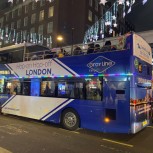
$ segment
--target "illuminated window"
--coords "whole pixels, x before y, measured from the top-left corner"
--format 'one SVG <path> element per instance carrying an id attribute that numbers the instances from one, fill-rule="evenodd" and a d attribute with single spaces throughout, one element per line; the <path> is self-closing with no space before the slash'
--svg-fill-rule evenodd
<path id="1" fill-rule="evenodd" d="M 54 6 L 53 6 L 49 8 L 48 17 L 53 17 L 54 11 Z"/>
<path id="2" fill-rule="evenodd" d="M 89 9 L 88 16 L 88 20 L 91 21 L 92 21 L 92 13 Z"/>

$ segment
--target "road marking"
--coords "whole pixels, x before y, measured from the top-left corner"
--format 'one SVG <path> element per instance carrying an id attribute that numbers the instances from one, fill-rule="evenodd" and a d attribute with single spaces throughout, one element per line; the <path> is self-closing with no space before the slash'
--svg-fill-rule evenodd
<path id="1" fill-rule="evenodd" d="M 71 133 L 80 134 L 80 132 L 72 131 L 70 131 Z"/>
<path id="2" fill-rule="evenodd" d="M 114 152 L 114 151 L 118 153 L 120 152 L 121 153 L 131 153 L 129 151 L 125 151 L 118 149 L 108 146 L 104 145 L 100 145 L 101 147 L 105 148 Z"/>
<path id="3" fill-rule="evenodd" d="M 1 147 L 0 148 L 0 153 L 13 153 Z"/>
<path id="4" fill-rule="evenodd" d="M 146 127 L 153 128 L 153 126 L 148 126 Z"/>
<path id="5" fill-rule="evenodd" d="M 116 141 L 115 141 L 108 139 L 104 139 L 106 138 L 102 139 L 102 140 L 113 143 L 126 146 L 129 147 L 133 147 L 133 145 L 128 144 Z"/>
<path id="6" fill-rule="evenodd" d="M 60 128 L 59 129 L 66 132 L 68 132 L 78 134 L 80 134 L 80 132 L 74 131 L 70 131 L 66 129 Z"/>

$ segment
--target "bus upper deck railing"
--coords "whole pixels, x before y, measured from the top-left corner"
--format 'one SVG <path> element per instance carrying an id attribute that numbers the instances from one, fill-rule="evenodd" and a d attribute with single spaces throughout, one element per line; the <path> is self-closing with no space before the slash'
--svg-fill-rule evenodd
<path id="1" fill-rule="evenodd" d="M 55 52 L 52 52 L 48 50 L 44 50 L 42 51 L 33 52 L 29 53 L 25 53 L 24 57 L 24 61 L 39 60 L 43 59 L 52 58 L 55 56 Z"/>
<path id="2" fill-rule="evenodd" d="M 26 53 L 24 55 L 24 61 L 37 60 L 50 58 L 63 57 L 67 56 L 82 55 L 94 53 L 97 53 L 109 51 L 118 51 L 126 49 L 129 49 L 130 46 L 127 46 L 126 42 L 126 38 L 130 35 L 132 34 L 130 33 L 129 33 L 122 36 L 109 38 L 99 42 L 98 41 L 93 43 L 81 45 L 81 44 L 79 45 L 67 46 L 59 48 L 54 48 L 50 50 L 46 50 L 34 52 Z"/>
<path id="3" fill-rule="evenodd" d="M 37 51 L 38 52 L 25 53 L 24 57 L 24 61 L 39 60 L 43 59 L 56 58 L 57 57 L 61 58 L 67 56 L 76 56 L 81 55 L 92 54 L 106 52 L 115 51 L 119 51 L 127 49 L 128 48 L 119 49 L 117 48 L 113 45 L 111 45 L 106 46 L 101 47 L 103 48 L 95 47 L 90 47 L 87 49 L 81 49 L 80 47 L 76 47 L 73 51 L 73 52 L 64 51 L 66 50 L 63 48 L 61 48 L 55 51 L 50 50 L 49 52 L 49 50 Z"/>

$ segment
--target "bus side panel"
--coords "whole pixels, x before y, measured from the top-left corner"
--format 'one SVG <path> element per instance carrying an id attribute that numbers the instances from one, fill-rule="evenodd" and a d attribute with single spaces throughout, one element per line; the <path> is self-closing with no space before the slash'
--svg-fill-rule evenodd
<path id="1" fill-rule="evenodd" d="M 94 130 L 101 131 L 103 131 L 103 126 L 104 110 L 102 106 L 102 101 L 98 101 L 84 100 L 74 100 L 74 101 L 70 103 L 61 109 L 51 116 L 46 119 L 46 121 L 51 122 L 58 123 L 60 122 L 61 114 L 62 116 L 62 111 L 68 108 L 72 108 L 73 109 L 78 113 L 80 121 L 80 127 L 83 128 Z"/>
<path id="2" fill-rule="evenodd" d="M 8 99 L 3 101 L 2 109 L 2 113 L 5 113 L 24 117 L 31 118 L 39 120 L 57 123 L 60 123 L 61 114 L 64 109 L 70 108 L 75 109 L 78 114 L 80 118 L 80 127 L 99 131 L 103 131 L 103 125 L 102 127 L 103 117 L 103 113 L 104 113 L 101 101 L 81 100 L 68 99 L 64 98 L 57 98 L 29 96 L 13 95 Z"/>
<path id="3" fill-rule="evenodd" d="M 105 131 L 108 132 L 127 133 L 131 132 L 130 131 L 130 106 L 129 102 L 130 100 L 130 96 L 129 85 L 130 85 L 129 81 L 105 81 L 104 84 L 104 94 L 105 112 L 105 117 L 109 119 L 110 121 L 105 123 Z"/>

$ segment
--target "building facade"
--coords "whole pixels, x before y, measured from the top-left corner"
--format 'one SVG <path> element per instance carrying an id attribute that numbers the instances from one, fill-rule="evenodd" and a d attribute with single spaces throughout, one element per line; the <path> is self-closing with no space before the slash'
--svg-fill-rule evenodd
<path id="1" fill-rule="evenodd" d="M 5 46 L 16 43 L 28 42 L 35 43 L 47 46 L 51 48 L 56 47 L 75 44 L 83 41 L 84 34 L 86 30 L 102 16 L 103 10 L 102 12 L 103 6 L 99 5 L 99 0 L 13 0 L 13 2 L 9 2 L 9 7 L 5 7 L 5 9 L 2 9 L 0 13 L 0 47 Z M 57 42 L 57 38 L 60 34 L 63 38 L 63 40 Z"/>

